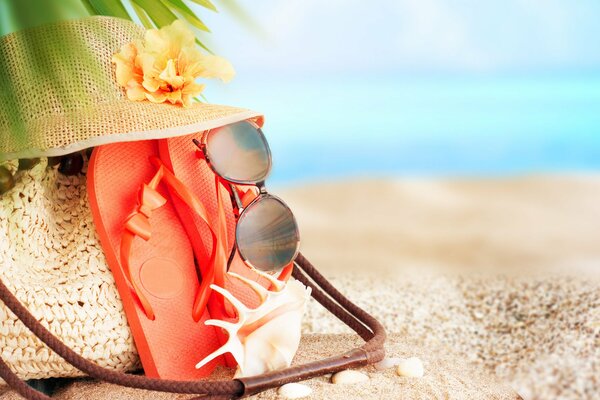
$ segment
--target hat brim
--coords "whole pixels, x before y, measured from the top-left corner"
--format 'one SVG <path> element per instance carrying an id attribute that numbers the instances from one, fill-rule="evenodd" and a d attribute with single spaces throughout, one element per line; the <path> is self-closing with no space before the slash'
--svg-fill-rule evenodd
<path id="1" fill-rule="evenodd" d="M 227 106 L 202 103 L 196 103 L 187 108 L 177 107 L 167 104 L 156 104 L 148 102 L 136 102 L 125 100 L 117 102 L 97 105 L 92 109 L 81 109 L 77 113 L 59 115 L 51 114 L 29 121 L 28 128 L 33 132 L 46 131 L 47 135 L 31 137 L 26 146 L 11 152 L 0 152 L 0 161 L 26 158 L 59 156 L 76 152 L 88 148 L 111 143 L 167 138 L 186 135 L 207 130 L 245 120 L 253 119 L 261 126 L 264 120 L 261 114 L 251 110 Z"/>

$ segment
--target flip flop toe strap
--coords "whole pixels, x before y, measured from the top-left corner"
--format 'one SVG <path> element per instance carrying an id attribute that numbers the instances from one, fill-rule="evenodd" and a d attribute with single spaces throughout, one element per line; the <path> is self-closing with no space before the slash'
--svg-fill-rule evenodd
<path id="1" fill-rule="evenodd" d="M 140 203 L 136 212 L 129 216 L 125 224 L 125 229 L 147 241 L 150 239 L 151 233 L 150 217 L 152 212 L 165 204 L 167 200 L 155 189 L 143 183 L 140 193 Z"/>
<path id="2" fill-rule="evenodd" d="M 227 261 L 224 252 L 219 249 L 219 235 L 213 230 L 208 222 L 207 211 L 199 199 L 178 179 L 174 176 L 158 158 L 151 156 L 150 161 L 158 170 L 148 184 L 142 184 L 138 196 L 138 201 L 133 213 L 125 220 L 120 249 L 120 258 L 124 276 L 132 293 L 147 317 L 152 321 L 156 318 L 153 308 L 131 275 L 131 253 L 134 240 L 138 237 L 146 241 L 150 240 L 152 234 L 151 217 L 152 213 L 167 203 L 167 199 L 157 191 L 157 187 L 162 181 L 171 188 L 174 194 L 193 210 L 209 227 L 213 244 L 208 268 L 209 272 L 208 276 L 203 276 L 200 288 L 195 299 L 192 313 L 195 321 L 199 321 L 206 307 L 211 290 L 210 286 L 215 280 L 215 270 L 224 269 Z"/>

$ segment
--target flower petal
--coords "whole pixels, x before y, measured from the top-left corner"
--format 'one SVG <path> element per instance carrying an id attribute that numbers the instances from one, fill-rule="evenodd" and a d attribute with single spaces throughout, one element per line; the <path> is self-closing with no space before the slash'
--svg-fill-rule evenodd
<path id="1" fill-rule="evenodd" d="M 177 70 L 175 65 L 175 61 L 173 59 L 169 59 L 165 68 L 159 75 L 159 78 L 170 85 L 176 90 L 181 88 L 185 83 L 185 78 L 177 74 Z"/>
<path id="2" fill-rule="evenodd" d="M 192 68 L 197 69 L 197 76 L 209 79 L 214 78 L 218 78 L 225 82 L 231 81 L 235 75 L 235 71 L 232 65 L 225 59 L 221 57 L 213 55 L 203 55 Z"/>
<path id="3" fill-rule="evenodd" d="M 112 56 L 112 61 L 116 66 L 116 76 L 118 84 L 122 86 L 125 86 L 129 80 L 133 78 L 134 74 L 134 64 L 137 54 L 137 50 L 133 44 L 129 44 L 122 47 L 120 52 Z"/>
<path id="4" fill-rule="evenodd" d="M 183 94 L 186 95 L 193 97 L 197 96 L 202 93 L 205 87 L 205 85 L 203 84 L 199 84 L 195 82 L 194 82 L 185 86 L 182 90 Z"/>
<path id="5" fill-rule="evenodd" d="M 176 43 L 180 48 L 189 47 L 195 47 L 195 37 L 193 33 L 185 22 L 181 20 L 175 20 L 172 24 L 166 27 L 164 31 L 166 35 L 172 43 Z"/>
<path id="6" fill-rule="evenodd" d="M 141 85 L 134 81 L 131 81 L 127 86 L 126 94 L 129 99 L 135 101 L 141 101 L 146 99 L 146 93 Z"/>
<path id="7" fill-rule="evenodd" d="M 145 92 L 145 97 L 150 101 L 154 103 L 162 103 L 166 101 L 167 97 L 165 93 L 160 91 L 158 92 L 151 93 Z"/>
<path id="8" fill-rule="evenodd" d="M 122 47 L 119 53 L 113 56 L 112 61 L 116 66 L 116 79 L 118 84 L 125 88 L 128 99 L 139 101 L 147 100 L 156 103 L 168 102 L 172 104 L 191 105 L 193 98 L 198 95 L 204 90 L 204 86 L 195 82 L 197 78 L 219 78 L 226 82 L 230 81 L 235 73 L 230 63 L 221 57 L 202 54 L 195 43 L 195 36 L 184 21 L 175 20 L 172 24 L 159 29 L 151 29 L 146 31 L 143 41 L 137 40 Z"/>

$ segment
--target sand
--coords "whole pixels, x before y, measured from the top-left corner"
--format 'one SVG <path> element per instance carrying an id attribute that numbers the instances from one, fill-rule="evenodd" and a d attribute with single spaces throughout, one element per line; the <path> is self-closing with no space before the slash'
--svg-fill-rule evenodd
<path id="1" fill-rule="evenodd" d="M 385 371 L 378 371 L 371 367 L 366 367 L 361 370 L 371 378 L 365 383 L 338 385 L 330 384 L 330 376 L 325 376 L 302 382 L 313 390 L 310 398 L 317 399 L 343 400 L 352 399 L 397 399 L 401 400 L 432 399 L 512 400 L 519 398 L 512 389 L 489 375 L 482 373 L 467 362 L 459 360 L 446 349 L 431 351 L 423 348 L 418 352 L 424 363 L 426 372 L 423 378 L 399 377 L 393 368 Z M 114 400 L 169 400 L 190 398 L 190 395 L 172 395 L 124 388 L 109 384 L 99 384 L 89 380 L 79 380 L 54 394 L 56 399 L 65 400 L 109 399 Z M 305 362 L 338 354 L 360 344 L 360 340 L 353 335 L 307 335 L 302 339 L 301 349 L 295 362 Z M 399 335 L 392 335 L 386 349 L 388 353 L 406 357 L 415 355 L 415 344 L 405 340 Z M 253 398 L 270 400 L 281 399 L 276 390 L 272 389 Z M 20 398 L 13 393 L 3 395 L 2 400 L 15 400 Z"/>
<path id="2" fill-rule="evenodd" d="M 346 277 L 333 279 L 348 295 L 383 321 L 388 331 L 399 333 L 392 339 L 414 343 L 416 355 L 422 357 L 423 350 L 434 358 L 436 349 L 449 348 L 457 353 L 456 363 L 473 362 L 485 371 L 510 385 L 526 399 L 596 399 L 600 391 L 600 307 L 599 282 L 563 277 L 546 278 L 482 277 L 419 275 L 388 276 L 383 284 L 379 279 L 352 274 Z M 316 304 L 309 309 L 310 316 L 304 325 L 307 332 L 348 332 Z M 377 288 L 376 294 L 367 288 Z"/>
<path id="3" fill-rule="evenodd" d="M 583 270 L 594 269 L 599 274 L 600 244 L 598 229 L 600 222 L 600 176 L 533 176 L 517 178 L 491 179 L 413 179 L 378 180 L 368 179 L 344 182 L 316 184 L 278 191 L 290 205 L 300 221 L 303 251 L 321 268 L 330 269 L 343 265 L 344 270 L 371 268 L 390 270 L 427 267 L 456 268 L 469 271 L 517 271 Z"/>
<path id="4" fill-rule="evenodd" d="M 315 390 L 312 398 L 351 399 L 373 398 L 426 399 L 513 399 L 520 395 L 526 399 L 595 399 L 600 397 L 600 183 L 600 177 L 540 176 L 507 179 L 463 180 L 400 179 L 392 180 L 362 180 L 275 190 L 293 207 L 302 229 L 302 252 L 347 295 L 379 318 L 391 334 L 387 352 L 392 356 L 417 356 L 425 361 L 425 378 L 398 378 L 393 371 L 377 372 L 370 368 L 365 370 L 371 378 L 368 384 L 345 386 L 331 385 L 324 377 L 307 383 Z M 312 301 L 304 325 L 305 339 L 296 361 L 312 359 L 351 344 L 350 332 Z M 173 398 L 83 381 L 64 389 L 63 399 L 128 398 Z M 258 396 L 269 399 L 277 397 L 274 390 Z M 13 394 L 5 394 L 3 399 L 13 398 Z"/>
<path id="5" fill-rule="evenodd" d="M 513 387 L 526 399 L 600 399 L 600 198 L 600 178 L 592 176 L 537 176 L 506 179 L 466 180 L 369 180 L 311 186 L 310 191 L 303 188 L 282 191 L 298 216 L 303 232 L 303 252 L 352 298 L 381 319 L 389 331 L 419 343 L 418 349 L 440 344 L 453 349 L 465 360 L 470 360 Z M 318 307 L 311 307 L 305 328 L 309 332 L 346 332 Z"/>

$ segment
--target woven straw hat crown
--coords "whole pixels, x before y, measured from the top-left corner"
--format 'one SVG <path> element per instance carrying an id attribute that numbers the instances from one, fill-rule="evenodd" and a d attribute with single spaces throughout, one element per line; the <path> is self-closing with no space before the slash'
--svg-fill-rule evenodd
<path id="1" fill-rule="evenodd" d="M 232 107 L 198 103 L 186 108 L 169 104 L 129 101 L 116 81 L 112 57 L 124 45 L 143 37 L 145 30 L 130 21 L 108 17 L 91 17 L 85 19 L 63 22 L 9 34 L 0 39 L 0 160 L 61 155 L 97 145 L 115 142 L 162 138 L 188 134 L 259 116 L 253 111 Z M 65 57 L 67 45 L 71 56 Z"/>

